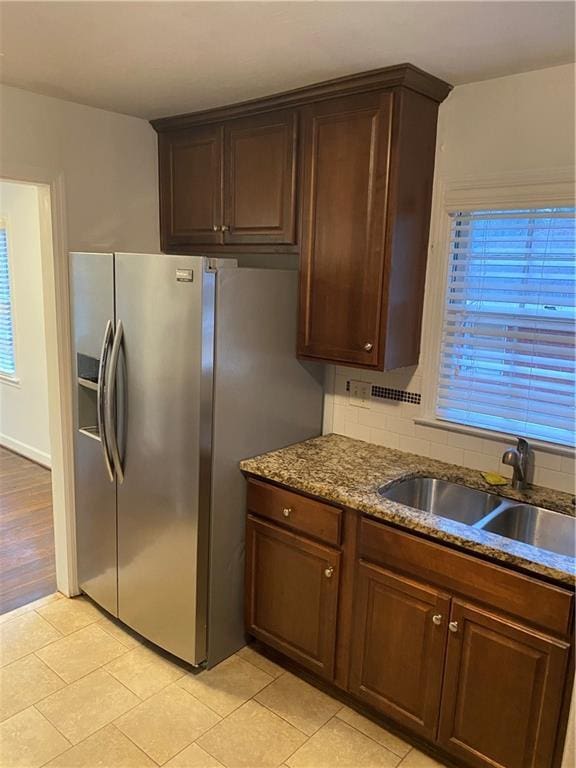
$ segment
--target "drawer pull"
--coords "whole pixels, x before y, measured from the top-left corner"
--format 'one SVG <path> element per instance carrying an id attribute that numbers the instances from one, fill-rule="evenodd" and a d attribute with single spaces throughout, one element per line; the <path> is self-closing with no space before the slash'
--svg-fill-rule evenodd
<path id="1" fill-rule="evenodd" d="M 364 347 L 363 347 L 366 352 L 368 352 L 372 351 L 373 347 L 373 344 L 369 342 L 368 342 L 364 344 Z"/>
<path id="2" fill-rule="evenodd" d="M 285 518 L 288 518 L 292 512 L 292 509 L 290 508 L 283 508 L 282 513 Z"/>
<path id="3" fill-rule="evenodd" d="M 457 633 L 458 631 L 458 622 L 456 621 L 453 621 L 449 622 L 449 630 L 453 633 Z"/>
<path id="4" fill-rule="evenodd" d="M 437 626 L 441 625 L 442 621 L 442 617 L 443 618 L 441 614 L 435 614 L 437 615 L 433 615 L 432 618 L 433 623 Z"/>
<path id="5" fill-rule="evenodd" d="M 331 578 L 333 575 L 334 571 L 334 567 L 333 566 L 329 566 L 331 567 L 326 568 L 324 572 L 325 577 L 327 578 Z"/>

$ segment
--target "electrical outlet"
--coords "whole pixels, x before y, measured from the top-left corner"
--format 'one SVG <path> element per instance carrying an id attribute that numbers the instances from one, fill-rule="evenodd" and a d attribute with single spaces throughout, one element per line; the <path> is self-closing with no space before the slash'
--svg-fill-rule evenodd
<path id="1" fill-rule="evenodd" d="M 354 380 L 350 381 L 349 399 L 350 405 L 356 407 L 369 408 L 369 403 L 371 396 L 371 383 L 369 382 Z"/>

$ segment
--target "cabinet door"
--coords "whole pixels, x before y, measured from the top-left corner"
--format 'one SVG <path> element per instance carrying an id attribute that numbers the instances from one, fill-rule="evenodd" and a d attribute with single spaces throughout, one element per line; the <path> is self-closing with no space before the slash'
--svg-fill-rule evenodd
<path id="1" fill-rule="evenodd" d="M 255 244 L 264 243 L 295 244 L 296 176 L 296 146 L 297 114 L 292 111 L 281 111 L 232 121 L 225 126 L 225 242 Z"/>
<path id="2" fill-rule="evenodd" d="M 461 602 L 453 601 L 449 636 L 439 739 L 441 745 L 470 765 L 510 768 L 545 768 L 551 764 L 557 732 L 568 652 L 566 644 Z"/>
<path id="3" fill-rule="evenodd" d="M 176 133 L 159 134 L 159 159 L 161 228 L 163 248 L 172 244 L 222 244 L 222 128 L 218 126 L 205 126 Z"/>
<path id="4" fill-rule="evenodd" d="M 298 350 L 300 355 L 342 363 L 376 367 L 383 364 L 381 324 L 384 307 L 383 287 L 385 267 L 384 246 L 392 95 L 376 93 L 325 101 L 303 108 L 303 159 L 304 175 L 299 335 Z"/>
<path id="5" fill-rule="evenodd" d="M 435 738 L 437 729 L 450 598 L 432 587 L 426 586 L 362 561 L 357 570 L 356 605 L 350 684 L 352 693 L 413 731 L 429 738 Z"/>
<path id="6" fill-rule="evenodd" d="M 247 525 L 246 580 L 246 614 L 247 632 L 328 679 L 333 678 L 336 632 L 336 619 L 338 598 L 340 553 L 332 549 L 249 516 Z"/>

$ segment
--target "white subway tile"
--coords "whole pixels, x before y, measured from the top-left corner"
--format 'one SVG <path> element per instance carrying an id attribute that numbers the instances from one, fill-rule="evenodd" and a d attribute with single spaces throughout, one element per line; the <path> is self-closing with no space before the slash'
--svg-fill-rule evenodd
<path id="1" fill-rule="evenodd" d="M 576 476 L 576 461 L 575 457 L 569 456 L 563 456 L 561 464 L 561 471 L 571 475 L 572 477 Z"/>
<path id="2" fill-rule="evenodd" d="M 399 448 L 399 435 L 384 429 L 372 428 L 370 430 L 370 442 L 390 448 L 397 449 Z"/>
<path id="3" fill-rule="evenodd" d="M 430 454 L 430 445 L 429 441 L 413 437 L 405 436 L 399 436 L 399 448 L 400 450 L 419 455 L 428 457 Z"/>
<path id="4" fill-rule="evenodd" d="M 388 428 L 392 431 L 400 435 L 409 436 L 414 436 L 414 426 L 413 422 L 402 418 L 391 416 L 388 419 Z"/>
<path id="5" fill-rule="evenodd" d="M 542 468 L 536 468 L 534 475 L 534 483 L 545 487 L 570 493 L 575 493 L 574 477 L 567 473 L 556 471 L 552 469 Z"/>
<path id="6" fill-rule="evenodd" d="M 483 439 L 476 436 L 453 432 L 453 436 L 448 443 L 456 447 L 462 448 L 466 451 L 471 451 L 481 453 L 483 449 Z"/>
<path id="7" fill-rule="evenodd" d="M 373 411 L 371 408 L 367 410 L 360 410 L 358 417 L 358 423 L 366 426 L 388 430 L 389 426 L 388 423 L 389 417 L 384 414 Z"/>
<path id="8" fill-rule="evenodd" d="M 414 427 L 414 436 L 422 439 L 429 440 L 431 443 L 445 445 L 448 441 L 448 437 L 445 430 L 434 428 L 416 424 Z"/>
<path id="9" fill-rule="evenodd" d="M 549 469 L 558 471 L 562 471 L 562 456 L 542 451 L 535 450 L 532 457 L 533 467 L 540 469 Z"/>
<path id="10" fill-rule="evenodd" d="M 431 444 L 430 451 L 430 457 L 442 461 L 453 464 L 462 465 L 463 463 L 463 449 L 447 445 Z"/>
<path id="11" fill-rule="evenodd" d="M 345 427 L 345 435 L 352 438 L 362 440 L 369 442 L 370 440 L 370 428 L 366 426 L 354 423 L 346 422 Z"/>
<path id="12" fill-rule="evenodd" d="M 491 472 L 499 472 L 499 467 L 498 462 L 496 458 L 483 453 L 471 450 L 464 450 L 463 459 L 463 466 L 480 471 Z"/>

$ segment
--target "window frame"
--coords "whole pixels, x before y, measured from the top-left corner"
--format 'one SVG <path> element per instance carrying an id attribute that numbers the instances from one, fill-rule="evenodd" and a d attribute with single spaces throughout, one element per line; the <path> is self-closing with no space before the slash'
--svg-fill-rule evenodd
<path id="1" fill-rule="evenodd" d="M 436 186 L 432 214 L 433 227 L 431 232 L 422 339 L 423 398 L 422 417 L 414 420 L 416 424 L 496 441 L 509 440 L 517 435 L 448 421 L 435 416 L 438 391 L 445 304 L 449 264 L 449 250 L 451 226 L 451 214 L 458 211 L 491 210 L 512 210 L 526 208 L 576 206 L 574 170 L 570 168 L 559 168 L 552 171 L 539 171 L 479 179 L 439 180 Z M 572 457 L 576 456 L 576 448 L 532 438 L 528 438 L 530 445 L 544 452 Z"/>
<path id="2" fill-rule="evenodd" d="M 10 303 L 12 326 L 13 344 L 14 374 L 8 374 L 0 371 L 0 383 L 16 387 L 20 387 L 20 379 L 18 375 L 19 368 L 17 350 L 18 350 L 17 335 L 17 329 L 15 305 L 15 290 L 14 279 L 13 258 L 11 246 L 10 225 L 9 217 L 5 215 L 0 215 L 0 227 L 6 231 L 8 274 L 9 280 Z"/>

